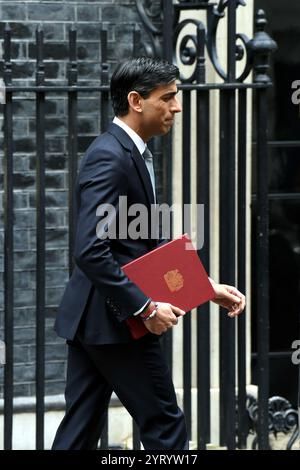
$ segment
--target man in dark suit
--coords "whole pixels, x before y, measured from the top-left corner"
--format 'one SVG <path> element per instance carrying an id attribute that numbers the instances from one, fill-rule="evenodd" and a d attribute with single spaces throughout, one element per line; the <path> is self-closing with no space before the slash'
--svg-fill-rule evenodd
<path id="1" fill-rule="evenodd" d="M 113 390 L 139 426 L 141 439 L 145 449 L 188 449 L 188 441 L 184 417 L 177 404 L 173 383 L 160 348 L 159 336 L 174 326 L 185 312 L 173 305 L 153 302 L 160 299 L 149 299 L 122 271 L 121 266 L 150 251 L 157 246 L 158 240 L 151 238 L 150 208 L 155 202 L 155 187 L 152 161 L 146 144 L 152 136 L 168 133 L 171 127 L 176 113 L 182 110 L 176 96 L 178 72 L 177 67 L 160 60 L 140 58 L 125 61 L 116 68 L 111 81 L 111 96 L 116 117 L 107 132 L 95 139 L 84 156 L 78 176 L 76 194 L 78 214 L 75 248 L 75 268 L 65 291 L 58 313 L 55 326 L 57 333 L 68 341 L 68 363 L 66 393 L 66 413 L 58 429 L 52 449 L 95 449 L 103 428 L 111 395 Z M 129 233 L 125 237 L 121 202 L 125 197 L 129 208 L 136 204 L 141 204 L 148 209 L 148 236 L 136 237 Z M 217 303 L 227 307 L 231 316 L 239 314 L 244 309 L 244 297 L 235 287 L 214 284 Z M 133 340 L 124 320 L 134 315 L 140 315 L 150 332 L 139 340 Z M 127 229 L 134 217 L 126 214 Z"/>

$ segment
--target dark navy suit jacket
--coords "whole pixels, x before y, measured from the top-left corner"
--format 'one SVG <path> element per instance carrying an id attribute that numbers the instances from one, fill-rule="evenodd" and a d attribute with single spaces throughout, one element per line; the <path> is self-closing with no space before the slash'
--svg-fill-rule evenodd
<path id="1" fill-rule="evenodd" d="M 150 218 L 150 210 L 154 200 L 150 177 L 144 161 L 134 143 L 123 129 L 112 123 L 107 132 L 96 138 L 86 152 L 80 167 L 76 188 L 77 222 L 74 257 L 75 261 L 75 268 L 65 290 L 58 312 L 55 324 L 55 329 L 58 335 L 70 340 L 74 339 L 81 319 L 84 314 L 83 333 L 85 342 L 89 344 L 106 344 L 132 341 L 128 328 L 124 320 L 142 307 L 148 300 L 147 296 L 133 283 L 125 275 L 119 267 L 150 251 L 157 246 L 158 241 L 149 237 L 134 239 L 128 238 L 120 239 L 118 226 L 119 214 L 119 196 L 127 196 L 127 205 L 142 204 L 148 208 L 149 217 L 148 224 L 149 234 L 151 229 Z M 115 224 L 117 238 L 104 240 L 97 237 L 96 228 L 101 218 L 96 215 L 98 206 L 106 203 L 111 204 L 116 210 L 116 217 L 108 223 Z M 128 224 L 134 217 L 128 217 Z"/>

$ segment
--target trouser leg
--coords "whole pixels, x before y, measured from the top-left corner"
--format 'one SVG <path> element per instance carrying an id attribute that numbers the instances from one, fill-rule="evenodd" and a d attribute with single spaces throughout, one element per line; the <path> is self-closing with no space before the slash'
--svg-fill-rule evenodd
<path id="1" fill-rule="evenodd" d="M 128 344 L 100 345 L 101 346 L 83 345 L 100 372 L 111 386 L 123 404 L 137 423 L 140 429 L 141 440 L 145 449 L 165 450 L 170 449 L 188 449 L 188 440 L 184 416 L 177 404 L 175 392 L 170 373 L 162 353 L 158 338 L 153 335 L 147 335 L 141 339 Z"/>
<path id="2" fill-rule="evenodd" d="M 66 388 L 65 394 L 66 404 L 66 413 L 57 431 L 53 444 L 52 449 L 57 450 L 96 449 L 98 441 L 106 421 L 107 414 L 107 410 L 112 391 L 111 387 L 95 366 L 87 353 L 82 347 L 78 340 L 68 342 L 68 362 Z"/>

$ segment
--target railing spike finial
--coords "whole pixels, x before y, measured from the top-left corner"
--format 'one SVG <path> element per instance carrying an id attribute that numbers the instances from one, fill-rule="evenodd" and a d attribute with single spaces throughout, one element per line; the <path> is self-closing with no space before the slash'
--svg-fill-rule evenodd
<path id="1" fill-rule="evenodd" d="M 45 67 L 43 61 L 43 54 L 44 38 L 44 34 L 41 23 L 37 26 L 36 33 L 36 46 L 37 50 L 36 59 L 36 82 L 37 86 L 41 86 L 44 84 L 44 80 L 45 74 L 44 69 Z"/>
<path id="2" fill-rule="evenodd" d="M 4 82 L 6 86 L 10 85 L 12 80 L 12 73 L 11 52 L 11 28 L 9 24 L 10 23 L 6 23 L 4 31 Z"/>
<path id="3" fill-rule="evenodd" d="M 263 9 L 259 9 L 256 14 L 255 19 L 255 23 L 256 31 L 253 38 L 248 45 L 250 51 L 253 58 L 254 70 L 254 81 L 257 82 L 266 83 L 270 82 L 270 78 L 267 74 L 269 67 L 269 60 L 271 53 L 277 49 L 277 45 L 275 41 L 265 32 L 265 28 L 267 24 L 266 14 Z"/>
<path id="4" fill-rule="evenodd" d="M 105 23 L 101 23 L 100 28 L 101 53 L 101 84 L 103 85 L 107 85 L 109 81 L 109 75 L 108 54 L 108 35 L 107 26 Z"/>
<path id="5" fill-rule="evenodd" d="M 73 22 L 70 26 L 69 31 L 69 52 L 68 75 L 68 82 L 70 86 L 75 86 L 77 83 L 78 68 L 77 63 L 77 31 L 76 27 L 74 23 Z"/>
<path id="6" fill-rule="evenodd" d="M 265 11 L 261 9 L 259 9 L 256 13 L 255 20 L 255 24 L 257 31 L 264 31 L 267 24 L 268 24 L 268 20 L 267 22 Z"/>

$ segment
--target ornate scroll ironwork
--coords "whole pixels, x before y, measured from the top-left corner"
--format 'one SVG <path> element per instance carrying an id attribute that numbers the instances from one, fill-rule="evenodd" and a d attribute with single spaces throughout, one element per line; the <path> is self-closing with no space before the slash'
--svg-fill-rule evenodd
<path id="1" fill-rule="evenodd" d="M 153 57 L 157 56 L 160 57 L 162 56 L 162 48 L 161 44 L 162 30 L 161 26 L 162 20 L 162 14 L 163 10 L 162 1 L 164 0 L 136 0 L 136 7 L 146 32 L 149 34 L 150 44 L 142 40 L 142 44 L 148 56 Z"/>
<path id="2" fill-rule="evenodd" d="M 174 57 L 173 61 L 177 64 L 177 56 L 179 57 L 181 63 L 186 66 L 191 66 L 195 65 L 191 73 L 186 77 L 181 73 L 180 78 L 182 82 L 192 82 L 196 79 L 197 73 L 197 61 L 205 62 L 204 54 L 205 32 L 205 26 L 201 21 L 194 19 L 186 19 L 179 23 L 175 29 L 174 34 Z M 196 34 L 186 34 L 181 38 L 180 42 L 178 40 L 179 36 L 186 26 L 193 24 L 196 28 Z M 176 47 L 179 43 L 179 50 L 178 55 L 176 52 Z M 200 57 L 200 51 L 202 51 L 201 58 Z"/>
<path id="3" fill-rule="evenodd" d="M 276 437 L 279 432 L 286 434 L 294 430 L 287 444 L 287 450 L 290 450 L 299 435 L 298 420 L 298 412 L 294 409 L 289 401 L 282 397 L 278 396 L 275 396 L 269 399 L 269 434 L 272 434 Z M 254 397 L 248 397 L 247 409 L 250 422 L 250 432 L 256 433 L 256 425 L 258 418 L 258 403 Z M 257 436 L 255 436 L 251 447 L 256 450 L 257 444 Z"/>
<path id="4" fill-rule="evenodd" d="M 228 75 L 222 67 L 219 58 L 217 50 L 217 32 L 220 20 L 226 17 L 225 11 L 228 6 L 228 0 L 220 0 L 218 5 L 214 5 L 214 6 L 210 13 L 209 26 L 209 30 L 207 34 L 207 48 L 212 64 L 219 75 L 226 81 Z M 236 43 L 236 60 L 240 61 L 244 58 L 248 51 L 247 47 L 250 40 L 245 34 L 237 33 L 236 36 L 236 42 L 239 38 L 244 46 Z M 236 81 L 244 81 L 249 74 L 251 69 L 250 60 L 249 56 L 246 55 L 246 61 L 244 69 Z M 240 6 L 245 6 L 246 4 L 245 0 L 237 0 L 236 5 L 236 9 Z"/>
<path id="5" fill-rule="evenodd" d="M 227 81 L 229 76 L 229 71 L 224 69 L 219 58 L 217 42 L 217 34 L 221 19 L 225 18 L 229 4 L 228 0 L 220 0 L 217 5 L 209 0 L 198 1 L 194 0 L 178 0 L 173 3 L 174 21 L 172 34 L 174 38 L 174 61 L 184 66 L 188 65 L 193 70 L 186 76 L 181 77 L 182 82 L 194 82 L 197 77 L 194 69 L 197 65 L 197 53 L 203 49 L 203 44 L 199 44 L 199 38 L 203 40 L 212 65 L 220 77 Z M 243 69 L 234 81 L 243 82 L 247 77 L 254 68 L 255 76 L 255 81 L 265 82 L 269 81 L 267 74 L 269 54 L 276 49 L 276 44 L 265 32 L 266 19 L 264 11 L 260 9 L 256 16 L 256 32 L 253 39 L 248 38 L 245 34 L 235 33 L 235 62 L 245 61 Z M 150 43 L 143 43 L 148 56 L 162 56 L 162 15 L 163 9 L 162 0 L 153 1 L 147 0 L 136 0 L 137 9 L 144 27 L 150 38 Z M 180 13 L 189 10 L 207 10 L 207 20 L 206 24 L 194 18 L 180 20 Z M 235 8 L 246 5 L 246 0 L 236 0 Z M 204 34 L 200 35 L 191 31 L 191 27 L 204 30 Z M 183 34 L 185 29 L 189 29 L 187 33 Z"/>

